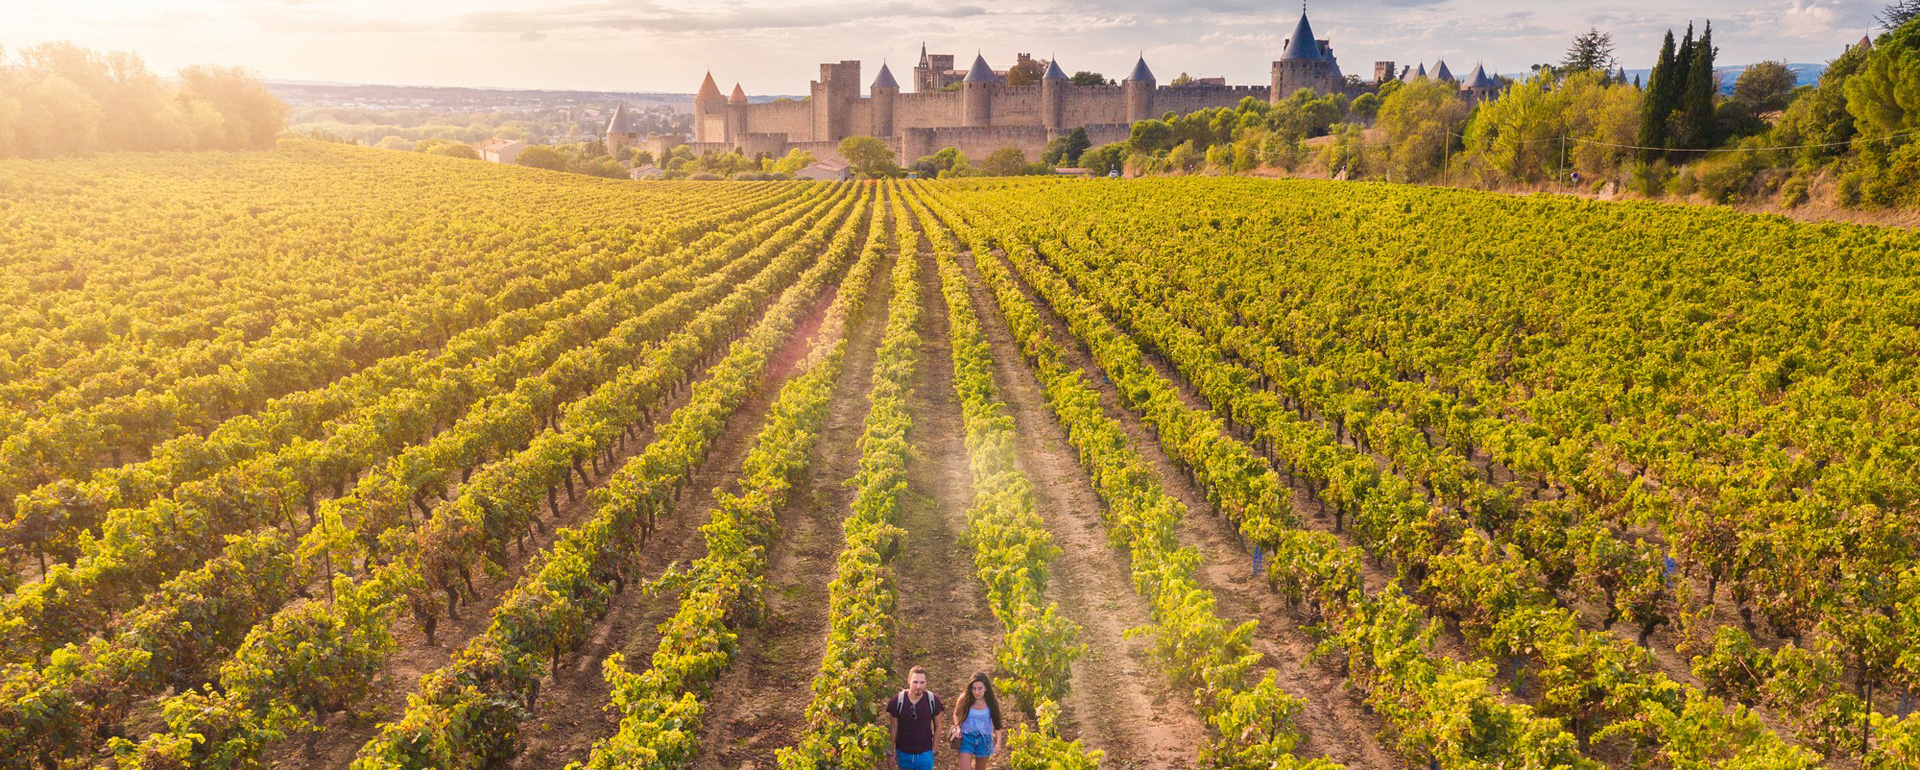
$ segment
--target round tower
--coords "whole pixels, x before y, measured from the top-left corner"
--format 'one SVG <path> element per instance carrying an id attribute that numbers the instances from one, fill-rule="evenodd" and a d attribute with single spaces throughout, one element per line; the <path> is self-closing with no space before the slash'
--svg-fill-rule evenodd
<path id="1" fill-rule="evenodd" d="M 722 141 L 736 141 L 747 132 L 747 114 L 748 100 L 740 84 L 736 83 L 727 101 L 726 112 L 726 135 Z"/>
<path id="2" fill-rule="evenodd" d="M 1329 93 L 1339 89 L 1341 79 L 1329 48 L 1324 47 L 1316 38 L 1304 9 L 1292 34 L 1286 41 L 1280 59 L 1272 63 L 1270 90 L 1270 103 L 1280 103 L 1302 88 L 1317 93 Z"/>
<path id="3" fill-rule="evenodd" d="M 981 55 L 977 54 L 976 59 L 962 83 L 961 89 L 963 98 L 963 126 L 991 126 L 991 91 L 997 83 L 997 77 Z"/>
<path id="4" fill-rule="evenodd" d="M 1041 116 L 1044 127 L 1050 131 L 1061 129 L 1064 122 L 1064 100 L 1069 80 L 1056 61 L 1050 61 L 1048 69 L 1041 81 Z"/>
<path id="5" fill-rule="evenodd" d="M 1129 75 L 1123 82 L 1123 89 L 1127 110 L 1127 120 L 1131 123 L 1153 118 L 1153 98 L 1157 84 L 1153 74 L 1146 64 L 1142 55 Z"/>
<path id="6" fill-rule="evenodd" d="M 726 99 L 721 94 L 709 70 L 694 100 L 693 128 L 694 142 L 724 141 Z"/>
<path id="7" fill-rule="evenodd" d="M 900 92 L 900 88 L 884 61 L 883 66 L 870 86 L 873 125 L 871 135 L 877 137 L 890 137 L 894 135 L 893 119 L 896 98 Z"/>

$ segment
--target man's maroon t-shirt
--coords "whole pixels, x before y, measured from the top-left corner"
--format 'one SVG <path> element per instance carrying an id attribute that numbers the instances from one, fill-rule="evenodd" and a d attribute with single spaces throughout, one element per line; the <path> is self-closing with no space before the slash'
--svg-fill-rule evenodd
<path id="1" fill-rule="evenodd" d="M 944 709 L 940 699 L 931 692 L 926 692 L 918 703 L 912 702 L 907 692 L 903 690 L 888 702 L 887 711 L 898 720 L 895 742 L 896 751 L 907 754 L 917 754 L 934 750 L 935 719 Z"/>

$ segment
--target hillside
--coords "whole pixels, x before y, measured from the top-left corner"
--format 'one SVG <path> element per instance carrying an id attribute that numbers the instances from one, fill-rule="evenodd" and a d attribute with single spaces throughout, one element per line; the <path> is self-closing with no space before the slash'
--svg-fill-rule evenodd
<path id="1" fill-rule="evenodd" d="M 1690 207 L 1365 183 L 1227 177 L 844 182 L 629 182 L 303 140 L 271 150 L 0 161 L 0 665 L 0 767 L 717 768 L 883 767 L 892 759 L 883 706 L 918 664 L 950 705 L 975 671 L 991 672 L 1008 729 L 995 768 L 1903 768 L 1920 766 L 1920 446 L 1920 234 Z"/>

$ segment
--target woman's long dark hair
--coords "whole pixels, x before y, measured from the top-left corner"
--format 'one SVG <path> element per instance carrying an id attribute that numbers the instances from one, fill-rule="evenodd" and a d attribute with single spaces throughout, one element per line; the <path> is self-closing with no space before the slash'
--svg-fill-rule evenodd
<path id="1" fill-rule="evenodd" d="M 990 676 L 984 672 L 976 672 L 966 687 L 957 707 L 961 721 L 965 720 L 966 712 L 972 707 L 974 700 L 972 682 L 979 682 L 984 684 L 984 698 L 995 730 L 1004 729 L 1001 711 L 997 698 L 996 690 Z"/>

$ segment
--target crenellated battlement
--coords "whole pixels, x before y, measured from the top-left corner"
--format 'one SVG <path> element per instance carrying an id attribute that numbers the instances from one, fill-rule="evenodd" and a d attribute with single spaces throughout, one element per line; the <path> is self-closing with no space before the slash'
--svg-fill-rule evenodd
<path id="1" fill-rule="evenodd" d="M 1249 98 L 1267 101 L 1290 94 L 1297 83 L 1339 90 L 1343 85 L 1328 42 L 1297 34 L 1315 45 L 1292 46 L 1274 65 L 1272 83 L 1252 85 L 1229 85 L 1212 82 L 1182 85 L 1158 84 L 1143 58 L 1135 64 L 1125 83 L 1074 85 L 1055 67 L 1052 79 L 1016 86 L 1005 83 L 1013 70 L 994 70 L 980 57 L 965 73 L 954 68 L 954 56 L 923 51 L 914 69 L 914 91 L 904 93 L 885 70 L 861 94 L 861 61 L 822 62 L 819 79 L 810 83 L 810 98 L 800 101 L 722 104 L 710 99 L 695 104 L 696 137 L 715 144 L 749 145 L 769 153 L 781 147 L 826 148 L 849 136 L 864 135 L 886 139 L 909 161 L 926 148 L 990 149 L 996 143 L 1037 153 L 1049 139 L 1082 127 L 1101 137 L 1124 137 L 1132 123 L 1168 113 L 1185 114 L 1211 108 L 1232 108 Z M 1027 66 L 1032 60 L 1023 54 L 1014 66 Z M 951 91 L 937 90 L 953 84 L 962 86 Z"/>

